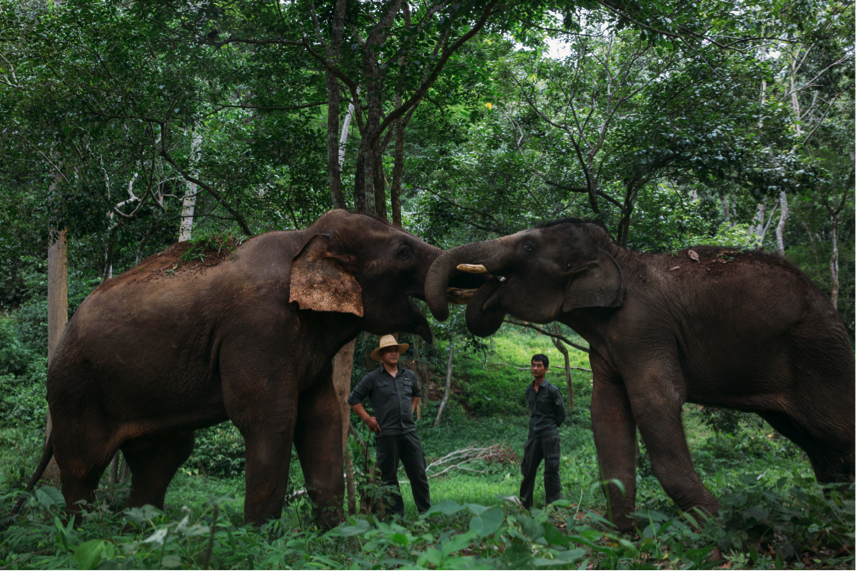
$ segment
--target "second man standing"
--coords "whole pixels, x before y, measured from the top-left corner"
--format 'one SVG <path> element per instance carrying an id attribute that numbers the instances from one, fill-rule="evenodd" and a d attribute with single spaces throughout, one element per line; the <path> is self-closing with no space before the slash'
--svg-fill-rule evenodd
<path id="1" fill-rule="evenodd" d="M 531 412 L 528 438 L 524 447 L 524 458 L 521 466 L 523 478 L 520 490 L 520 501 L 526 509 L 532 508 L 535 483 L 538 467 L 543 458 L 545 463 L 544 478 L 547 505 L 561 498 L 562 487 L 559 474 L 560 458 L 560 444 L 558 428 L 564 422 L 566 415 L 562 396 L 558 389 L 544 379 L 549 367 L 548 356 L 536 353 L 531 360 L 531 373 L 534 381 L 526 388 L 525 395 Z"/>

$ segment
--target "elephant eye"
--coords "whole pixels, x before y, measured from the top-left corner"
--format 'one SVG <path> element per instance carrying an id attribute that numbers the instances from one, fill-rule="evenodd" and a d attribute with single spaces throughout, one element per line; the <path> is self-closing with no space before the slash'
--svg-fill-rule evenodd
<path id="1" fill-rule="evenodd" d="M 410 246 L 406 245 L 400 248 L 397 255 L 400 260 L 407 260 L 413 257 L 413 250 Z"/>
<path id="2" fill-rule="evenodd" d="M 535 251 L 534 250 L 534 246 L 530 243 L 527 242 L 522 244 L 523 249 L 529 252 Z"/>

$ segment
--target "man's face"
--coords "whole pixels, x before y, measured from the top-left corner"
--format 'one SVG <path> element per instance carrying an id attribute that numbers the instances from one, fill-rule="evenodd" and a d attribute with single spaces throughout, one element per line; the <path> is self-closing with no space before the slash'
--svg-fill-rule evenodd
<path id="1" fill-rule="evenodd" d="M 393 366 L 397 365 L 400 355 L 399 350 L 397 346 L 392 347 L 384 348 L 381 353 L 381 359 L 386 365 Z"/>
<path id="2" fill-rule="evenodd" d="M 531 370 L 532 376 L 536 379 L 543 378 L 546 373 L 547 369 L 541 361 L 531 361 Z"/>

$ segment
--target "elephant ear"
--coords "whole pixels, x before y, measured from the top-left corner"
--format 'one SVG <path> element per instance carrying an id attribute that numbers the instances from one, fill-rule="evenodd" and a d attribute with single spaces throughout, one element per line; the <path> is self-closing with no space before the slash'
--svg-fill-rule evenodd
<path id="1" fill-rule="evenodd" d="M 348 313 L 363 317 L 362 289 L 352 273 L 345 269 L 342 265 L 343 258 L 331 252 L 331 234 L 319 234 L 312 237 L 292 260 L 291 265 L 290 294 L 289 302 L 297 302 L 300 308 L 320 311 Z"/>
<path id="2" fill-rule="evenodd" d="M 624 283 L 623 274 L 620 267 L 612 256 L 604 250 L 598 250 L 598 256 L 596 260 L 572 271 L 570 281 L 566 288 L 563 309 L 564 313 L 574 309 L 592 307 L 618 307 L 623 304 L 624 292 Z"/>

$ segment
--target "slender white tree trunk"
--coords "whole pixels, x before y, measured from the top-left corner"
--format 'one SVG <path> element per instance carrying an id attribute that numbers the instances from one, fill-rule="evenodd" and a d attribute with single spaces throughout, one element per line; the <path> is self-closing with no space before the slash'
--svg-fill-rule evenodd
<path id="1" fill-rule="evenodd" d="M 830 299 L 834 307 L 838 310 L 837 300 L 840 287 L 839 278 L 839 261 L 838 240 L 839 220 L 837 214 L 832 217 L 832 230 L 831 234 L 832 248 L 832 253 L 830 257 L 830 268 L 832 285 Z"/>
<path id="2" fill-rule="evenodd" d="M 350 123 L 355 109 L 353 103 L 349 103 L 348 111 L 343 121 L 339 145 L 339 167 L 340 173 L 344 162 L 347 138 L 348 139 Z"/>
<path id="3" fill-rule="evenodd" d="M 731 226 L 730 221 L 730 214 L 729 207 L 726 195 L 724 193 L 721 197 L 721 205 L 724 218 L 724 222 L 730 226 Z"/>
<path id="4" fill-rule="evenodd" d="M 766 197 L 763 202 L 759 203 L 757 206 L 757 210 L 755 219 L 755 223 L 752 227 L 752 231 L 755 235 L 756 239 L 761 236 L 764 227 L 766 208 Z"/>
<path id="5" fill-rule="evenodd" d="M 450 388 L 453 365 L 454 352 L 453 341 L 450 339 L 449 354 L 445 390 L 443 399 L 442 399 L 434 425 L 435 427 L 439 426 L 442 414 L 448 400 L 450 392 Z"/>
<path id="6" fill-rule="evenodd" d="M 188 183 L 188 190 L 183 199 L 182 205 L 180 229 L 179 241 L 189 241 L 192 236 L 192 231 L 195 207 L 198 189 L 196 183 Z M 190 166 L 191 172 L 195 172 L 199 157 L 199 151 L 201 144 L 201 136 L 199 131 L 194 131 L 191 143 L 190 162 Z"/>
<path id="7" fill-rule="evenodd" d="M 780 218 L 776 229 L 777 249 L 778 256 L 784 256 L 784 243 L 783 238 L 786 221 L 789 213 L 786 191 L 781 191 L 780 198 Z"/>

